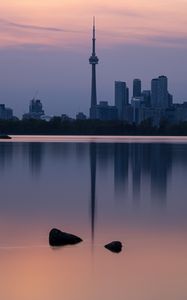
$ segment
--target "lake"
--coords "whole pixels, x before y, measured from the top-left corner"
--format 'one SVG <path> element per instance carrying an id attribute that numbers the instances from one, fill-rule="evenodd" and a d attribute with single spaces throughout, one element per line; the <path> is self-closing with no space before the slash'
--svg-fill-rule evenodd
<path id="1" fill-rule="evenodd" d="M 187 137 L 59 137 L 16 136 L 10 141 L 0 141 L 0 299 L 5 300 L 150 300 L 187 300 Z M 48 233 L 54 227 L 78 235 L 84 240 L 81 244 L 55 249 L 48 246 Z M 104 245 L 114 240 L 120 240 L 123 244 L 123 251 L 118 255 L 105 250 Z"/>

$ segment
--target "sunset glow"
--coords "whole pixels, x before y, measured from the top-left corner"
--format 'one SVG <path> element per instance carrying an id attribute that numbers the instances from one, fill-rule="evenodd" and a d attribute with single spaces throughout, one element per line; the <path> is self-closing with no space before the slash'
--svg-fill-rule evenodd
<path id="1" fill-rule="evenodd" d="M 80 0 L 73 1 L 67 0 L 49 0 L 45 1 L 27 0 L 8 0 L 1 5 L 1 14 L 0 25 L 1 37 L 0 39 L 1 47 L 13 46 L 18 46 L 28 44 L 48 45 L 58 47 L 70 47 L 74 45 L 82 45 L 87 41 L 93 15 L 96 15 L 99 35 L 102 40 L 103 44 L 113 45 L 117 44 L 130 43 L 170 46 L 181 47 L 186 46 L 187 34 L 186 26 L 187 22 L 186 18 L 187 2 L 183 0 L 172 0 L 151 2 L 147 0 L 137 0 L 132 2 L 119 0 L 114 2 L 103 0 L 102 2 L 97 0 L 92 1 Z"/>

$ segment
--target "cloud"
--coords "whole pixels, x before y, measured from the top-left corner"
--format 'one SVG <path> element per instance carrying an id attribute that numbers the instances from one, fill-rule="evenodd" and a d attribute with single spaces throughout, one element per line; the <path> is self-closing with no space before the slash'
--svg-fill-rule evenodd
<path id="1" fill-rule="evenodd" d="M 72 29 L 67 27 L 67 29 L 58 27 L 48 26 L 43 26 L 32 24 L 27 24 L 23 23 L 15 22 L 11 20 L 0 18 L 0 48 L 15 47 L 25 47 L 25 45 L 32 45 L 34 42 L 34 45 L 39 45 L 39 49 L 41 49 L 41 45 L 46 46 L 63 46 L 65 49 L 69 45 L 73 43 L 71 41 L 80 40 L 80 35 L 85 33 L 84 31 L 80 31 Z M 62 34 L 64 36 L 59 38 L 58 34 Z"/>
<path id="2" fill-rule="evenodd" d="M 88 32 L 87 30 L 78 30 L 49 26 L 42 26 L 31 24 L 26 24 L 12 21 L 0 18 L 1 44 L 1 48 L 5 45 L 10 47 L 11 45 L 25 47 L 25 45 L 32 45 L 34 41 L 34 47 L 39 44 L 39 50 L 42 46 L 66 47 L 64 48 L 71 47 L 76 44 L 78 49 L 78 45 L 83 48 Z M 97 30 L 98 36 L 100 36 L 100 45 L 110 46 L 113 45 L 133 44 L 152 45 L 164 47 L 179 47 L 186 48 L 187 44 L 187 36 L 185 32 L 174 32 L 172 33 L 168 30 L 163 30 L 163 28 L 158 28 L 146 26 L 147 25 L 139 21 L 139 26 L 135 23 L 126 22 L 122 24 L 116 24 L 117 28 L 102 28 Z M 136 13 L 126 10 L 126 14 L 137 16 Z M 62 40 L 54 33 L 64 33 Z M 38 32 L 38 35 L 33 33 Z M 41 33 L 46 31 L 46 34 Z"/>
<path id="3" fill-rule="evenodd" d="M 57 32 L 63 32 L 68 33 L 66 32 L 73 33 L 80 33 L 80 31 L 70 30 L 54 27 L 43 26 L 39 26 L 30 24 L 25 24 L 13 22 L 7 20 L 1 19 L 0 20 L 0 24 L 2 24 L 6 26 L 7 27 L 15 28 L 20 29 L 33 30 L 40 31 Z"/>

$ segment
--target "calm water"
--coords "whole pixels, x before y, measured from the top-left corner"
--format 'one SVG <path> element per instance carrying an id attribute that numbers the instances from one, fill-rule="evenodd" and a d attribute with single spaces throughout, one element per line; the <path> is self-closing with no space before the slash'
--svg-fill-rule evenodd
<path id="1" fill-rule="evenodd" d="M 52 137 L 18 137 L 9 142 L 0 142 L 0 300 L 112 300 L 187 300 L 187 138 L 116 138 Z M 48 246 L 48 232 L 53 226 L 81 236 L 85 241 L 77 246 L 53 249 Z M 113 254 L 104 249 L 103 245 L 115 239 L 121 240 L 125 247 L 121 254 Z"/>

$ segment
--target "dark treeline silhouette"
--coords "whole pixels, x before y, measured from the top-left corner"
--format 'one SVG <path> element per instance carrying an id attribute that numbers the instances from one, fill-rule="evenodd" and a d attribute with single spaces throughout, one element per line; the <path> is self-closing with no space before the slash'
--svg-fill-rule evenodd
<path id="1" fill-rule="evenodd" d="M 49 122 L 42 120 L 14 120 L 8 121 L 0 120 L 0 132 L 14 135 L 25 135 L 23 134 L 32 135 L 73 135 L 179 135 L 183 136 L 187 135 L 187 122 L 182 122 L 178 124 L 172 125 L 165 121 L 161 122 L 159 128 L 152 125 L 150 120 L 144 121 L 140 125 L 130 124 L 124 122 L 114 121 L 84 120 L 70 120 L 64 121 L 59 117 L 55 117 Z"/>

